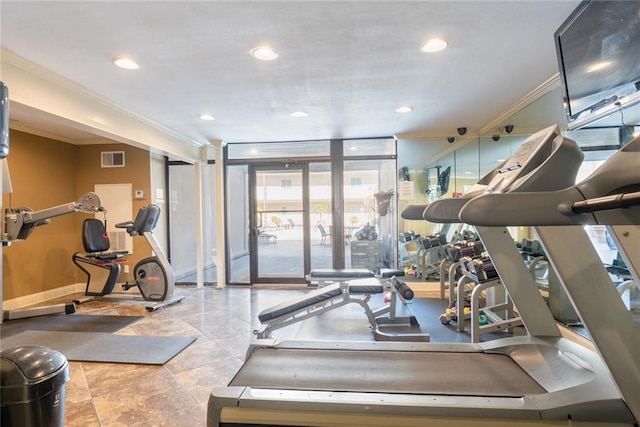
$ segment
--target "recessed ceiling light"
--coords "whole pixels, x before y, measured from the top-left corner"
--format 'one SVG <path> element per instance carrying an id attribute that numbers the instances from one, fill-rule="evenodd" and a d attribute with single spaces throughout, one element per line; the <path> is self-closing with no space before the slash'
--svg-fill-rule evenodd
<path id="1" fill-rule="evenodd" d="M 274 60 L 280 55 L 276 51 L 269 47 L 264 46 L 260 46 L 255 48 L 251 50 L 251 55 L 256 58 L 260 60 L 269 61 Z"/>
<path id="2" fill-rule="evenodd" d="M 121 68 L 129 70 L 135 70 L 140 68 L 140 65 L 138 64 L 134 61 L 128 58 L 118 58 L 113 61 L 115 65 Z"/>
<path id="3" fill-rule="evenodd" d="M 200 115 L 200 119 L 204 120 L 209 121 L 215 120 L 215 116 L 214 116 L 210 114 L 205 113 Z"/>
<path id="4" fill-rule="evenodd" d="M 308 115 L 308 113 L 304 111 L 296 111 L 290 114 L 294 117 L 307 117 Z"/>
<path id="5" fill-rule="evenodd" d="M 405 113 L 410 112 L 414 109 L 412 107 L 408 106 L 401 106 L 394 110 L 398 113 Z"/>
<path id="6" fill-rule="evenodd" d="M 435 38 L 427 41 L 422 44 L 420 48 L 421 52 L 430 53 L 441 51 L 445 49 L 448 46 L 449 42 L 443 39 Z"/>

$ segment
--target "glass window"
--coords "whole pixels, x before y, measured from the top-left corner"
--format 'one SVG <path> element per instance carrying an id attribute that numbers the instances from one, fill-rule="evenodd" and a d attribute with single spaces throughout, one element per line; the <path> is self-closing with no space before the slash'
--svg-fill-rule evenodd
<path id="1" fill-rule="evenodd" d="M 332 205 L 331 166 L 329 162 L 309 163 L 309 205 L 310 209 L 309 216 L 310 254 L 311 269 L 326 268 L 333 268 L 333 263 L 332 257 L 333 243 L 331 236 L 331 229 L 332 223 L 331 219 Z"/>
<path id="2" fill-rule="evenodd" d="M 397 198 L 395 193 L 397 172 L 395 160 L 355 160 L 344 162 L 344 182 L 349 184 L 344 185 L 344 208 L 345 240 L 347 244 L 345 256 L 345 268 L 394 268 L 397 264 L 396 256 L 397 246 Z M 360 185 L 352 185 L 351 175 L 357 175 L 361 180 Z"/>
<path id="3" fill-rule="evenodd" d="M 299 141 L 297 142 L 280 142 L 258 143 L 230 143 L 227 147 L 227 155 L 229 160 L 244 159 L 285 159 L 307 157 L 326 157 L 330 156 L 330 141 Z"/>
<path id="4" fill-rule="evenodd" d="M 227 220 L 227 257 L 230 268 L 228 277 L 229 283 L 249 283 L 250 279 L 249 237 L 247 223 L 249 216 L 248 183 L 248 166 L 245 165 L 227 166 L 227 193 L 228 195 L 226 204 Z M 266 223 L 268 219 L 262 219 Z"/>
<path id="5" fill-rule="evenodd" d="M 193 220 L 196 216 L 195 207 L 195 166 L 188 164 L 175 162 L 170 164 L 169 177 L 170 228 L 172 232 L 170 242 L 171 264 L 175 272 L 176 281 L 180 283 L 195 284 L 197 279 L 196 252 L 196 242 L 192 237 L 196 232 L 196 226 Z M 215 164 L 209 164 L 201 166 L 202 202 L 203 251 L 204 276 L 203 280 L 205 284 L 213 284 L 217 282 L 216 257 L 216 240 L 217 236 L 215 224 Z"/>
<path id="6" fill-rule="evenodd" d="M 380 139 L 367 139 L 345 140 L 343 144 L 343 154 L 345 157 L 364 156 L 396 155 L 396 140 L 393 138 L 382 138 Z"/>

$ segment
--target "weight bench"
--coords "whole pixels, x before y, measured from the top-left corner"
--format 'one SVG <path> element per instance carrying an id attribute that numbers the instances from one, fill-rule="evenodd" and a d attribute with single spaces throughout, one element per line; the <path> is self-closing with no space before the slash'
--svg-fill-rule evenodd
<path id="1" fill-rule="evenodd" d="M 375 272 L 367 269 L 314 269 L 305 277 L 310 287 L 315 284 L 319 287 L 325 286 L 327 284 L 352 280 L 370 278 L 390 279 L 393 277 L 397 277 L 404 276 L 404 270 L 386 269 L 380 269 Z"/>
<path id="2" fill-rule="evenodd" d="M 376 278 L 373 272 L 367 269 L 313 269 L 305 278 L 309 283 L 310 287 L 316 283 L 319 288 L 327 284 L 346 281 L 350 280 L 370 278 Z"/>
<path id="3" fill-rule="evenodd" d="M 263 325 L 260 329 L 252 331 L 260 339 L 269 338 L 273 331 L 304 320 L 328 311 L 353 303 L 360 305 L 364 310 L 376 340 L 429 341 L 429 335 L 425 334 L 388 332 L 381 330 L 379 326 L 419 326 L 414 316 L 396 317 L 396 301 L 399 296 L 404 302 L 413 298 L 413 291 L 404 283 L 393 277 L 389 280 L 384 281 L 375 277 L 368 278 L 359 279 L 330 284 L 319 288 L 299 297 L 274 306 L 259 313 L 258 318 Z M 383 293 L 390 288 L 391 296 L 388 304 L 373 311 L 369 306 L 370 295 Z M 388 317 L 382 316 L 388 313 Z"/>

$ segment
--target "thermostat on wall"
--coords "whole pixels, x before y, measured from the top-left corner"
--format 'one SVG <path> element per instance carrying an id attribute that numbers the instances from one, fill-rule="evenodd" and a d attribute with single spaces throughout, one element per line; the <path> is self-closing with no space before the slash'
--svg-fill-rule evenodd
<path id="1" fill-rule="evenodd" d="M 137 199 L 143 199 L 144 197 L 144 191 L 142 190 L 135 190 L 134 194 L 134 198 Z"/>

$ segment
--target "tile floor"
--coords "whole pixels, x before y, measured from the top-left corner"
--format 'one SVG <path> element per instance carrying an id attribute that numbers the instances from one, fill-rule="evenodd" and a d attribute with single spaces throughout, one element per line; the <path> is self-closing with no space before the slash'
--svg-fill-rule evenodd
<path id="1" fill-rule="evenodd" d="M 152 313 L 146 312 L 143 305 L 92 301 L 78 305 L 77 314 L 129 315 L 144 315 L 145 318 L 117 332 L 121 334 L 197 336 L 196 341 L 163 366 L 75 362 L 70 363 L 71 378 L 66 385 L 65 425 L 69 427 L 108 426 L 205 426 L 207 401 L 211 390 L 216 386 L 226 386 L 241 366 L 249 343 L 254 337 L 252 331 L 259 326 L 257 315 L 261 310 L 302 292 L 302 290 L 253 290 L 246 288 L 234 288 L 216 289 L 208 286 L 203 289 L 179 286 L 175 295 L 184 295 L 185 299 L 179 304 Z M 283 338 L 289 337 L 295 325 L 275 332 Z"/>
<path id="2" fill-rule="evenodd" d="M 215 386 L 227 386 L 242 365 L 249 345 L 256 338 L 252 331 L 262 326 L 256 316 L 263 310 L 296 297 L 311 289 L 303 285 L 265 285 L 265 287 L 228 287 L 221 289 L 209 286 L 199 290 L 192 286 L 176 286 L 175 296 L 185 296 L 181 303 L 153 312 L 147 312 L 144 304 L 138 302 L 90 301 L 77 305 L 77 314 L 145 316 L 141 320 L 115 333 L 120 334 L 160 336 L 196 336 L 195 341 L 163 366 L 85 362 L 70 362 L 70 379 L 66 384 L 65 427 L 164 426 L 206 426 L 206 412 L 209 395 Z M 296 324 L 274 331 L 272 337 L 279 339 L 292 339 L 301 334 L 307 339 L 333 339 L 372 340 L 366 317 L 355 305 L 352 311 L 342 312 L 338 315 L 356 316 L 358 325 L 345 329 L 343 320 L 334 330 L 320 319 L 306 327 Z M 417 297 L 437 297 L 440 292 L 429 290 L 436 288 L 426 283 L 411 283 Z M 66 302 L 83 296 L 79 294 L 48 302 Z"/>
<path id="3" fill-rule="evenodd" d="M 248 345 L 255 339 L 253 331 L 261 326 L 256 316 L 263 310 L 308 291 L 306 286 L 286 288 L 230 287 L 219 289 L 207 286 L 203 289 L 187 286 L 177 286 L 175 294 L 186 297 L 181 303 L 155 312 L 147 312 L 142 304 L 92 301 L 78 305 L 77 314 L 128 315 L 145 316 L 141 320 L 117 332 L 119 334 L 168 336 L 196 336 L 196 341 L 163 366 L 77 362 L 70 362 L 71 378 L 66 385 L 65 425 L 69 427 L 156 426 L 206 426 L 206 411 L 209 395 L 214 387 L 227 385 L 242 365 Z M 322 326 L 297 324 L 273 332 L 273 337 L 281 339 L 293 338 L 310 330 L 326 334 Z M 418 297 L 437 298 L 440 293 L 429 283 L 422 292 L 418 283 L 411 283 Z M 348 336 L 343 339 L 367 339 L 363 334 L 355 338 Z M 65 297 L 67 302 L 81 295 Z"/>

